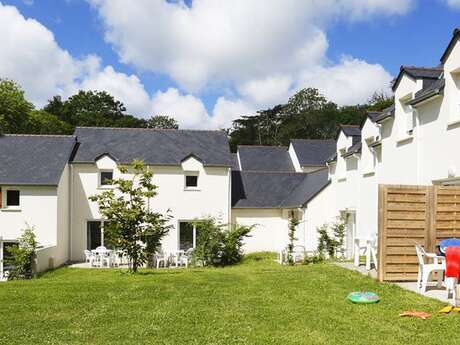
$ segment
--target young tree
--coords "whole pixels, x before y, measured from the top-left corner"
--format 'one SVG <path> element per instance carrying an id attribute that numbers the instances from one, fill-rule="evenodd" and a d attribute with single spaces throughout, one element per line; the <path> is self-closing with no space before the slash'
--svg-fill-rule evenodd
<path id="1" fill-rule="evenodd" d="M 132 177 L 128 179 L 120 178 L 112 181 L 113 188 L 96 195 L 91 196 L 89 200 L 97 202 L 100 212 L 108 222 L 106 229 L 108 237 L 115 246 L 126 252 L 130 260 L 132 272 L 137 272 L 138 268 L 147 262 L 160 246 L 162 238 L 167 234 L 171 227 L 168 223 L 170 219 L 170 215 L 163 215 L 150 209 L 150 200 L 157 195 L 157 187 L 152 182 L 153 174 L 140 160 L 134 160 L 130 167 L 126 166 L 118 168 L 122 174 L 132 173 Z"/>
<path id="2" fill-rule="evenodd" d="M 8 251 L 12 258 L 6 262 L 12 266 L 12 269 L 9 273 L 8 280 L 23 279 L 29 279 L 33 278 L 34 272 L 34 267 L 36 256 L 37 243 L 33 227 L 27 225 L 19 239 L 18 245 L 15 245 L 8 248 Z"/>
<path id="3" fill-rule="evenodd" d="M 158 129 L 179 129 L 179 126 L 177 121 L 173 118 L 168 116 L 162 115 L 155 115 L 150 118 L 147 122 L 147 128 Z"/>
<path id="4" fill-rule="evenodd" d="M 28 118 L 28 114 L 34 109 L 33 105 L 25 99 L 24 91 L 22 90 L 20 86 L 13 81 L 5 79 L 0 79 L 0 133 L 23 133 Z"/>

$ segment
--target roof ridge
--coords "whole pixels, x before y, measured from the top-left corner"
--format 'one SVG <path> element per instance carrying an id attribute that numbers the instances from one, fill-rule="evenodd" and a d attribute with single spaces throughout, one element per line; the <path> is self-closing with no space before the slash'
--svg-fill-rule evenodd
<path id="1" fill-rule="evenodd" d="M 69 135 L 51 134 L 30 134 L 12 133 L 6 133 L 4 134 L 0 134 L 0 137 L 4 136 L 17 137 L 63 137 L 76 138 L 76 136 L 74 135 Z"/>
<path id="2" fill-rule="evenodd" d="M 335 139 L 307 139 L 298 138 L 294 139 L 288 139 L 291 141 L 297 140 L 308 141 L 335 141 Z"/>
<path id="3" fill-rule="evenodd" d="M 261 148 L 259 147 L 268 148 L 266 147 L 271 148 L 283 148 L 287 149 L 289 147 L 284 145 L 279 146 L 275 145 L 246 145 L 242 144 L 244 145 L 237 145 L 237 147 L 257 147 Z"/>
<path id="4" fill-rule="evenodd" d="M 243 173 L 261 173 L 280 174 L 292 174 L 305 175 L 309 174 L 309 173 L 293 171 L 278 171 L 260 170 L 246 170 L 242 169 L 244 170 L 239 170 Z"/>
<path id="5" fill-rule="evenodd" d="M 135 130 L 156 131 L 172 131 L 181 132 L 179 131 L 188 132 L 222 132 L 226 133 L 223 130 L 219 129 L 210 130 L 202 129 L 165 129 L 155 128 L 133 127 L 105 127 L 83 126 L 78 126 L 74 128 L 76 129 L 80 128 L 89 129 L 101 129 L 122 130 Z"/>
<path id="6" fill-rule="evenodd" d="M 430 67 L 424 66 L 406 65 L 401 65 L 400 69 L 409 68 L 417 69 L 430 70 L 443 70 L 443 67 L 441 66 Z"/>

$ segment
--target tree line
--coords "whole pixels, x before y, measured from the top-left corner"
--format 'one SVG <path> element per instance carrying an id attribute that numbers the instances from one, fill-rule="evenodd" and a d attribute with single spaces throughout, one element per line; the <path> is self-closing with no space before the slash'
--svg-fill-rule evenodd
<path id="1" fill-rule="evenodd" d="M 105 91 L 79 91 L 64 101 L 60 96 L 53 96 L 44 107 L 38 109 L 27 99 L 21 87 L 13 81 L 0 78 L 0 132 L 5 133 L 48 134 L 72 134 L 76 126 L 179 129 L 178 122 L 172 117 L 164 115 L 154 115 L 147 119 L 139 118 L 128 113 L 124 104 Z M 335 138 L 339 124 L 360 125 L 368 111 L 379 111 L 393 104 L 393 98 L 381 93 L 376 93 L 366 104 L 340 107 L 322 95 L 316 88 L 306 88 L 297 92 L 284 104 L 280 104 L 268 109 L 257 111 L 256 114 L 244 115 L 233 121 L 231 128 L 225 129 L 229 135 L 231 148 L 234 152 L 237 145 L 286 145 L 292 138 L 317 139 L 328 139 Z"/>

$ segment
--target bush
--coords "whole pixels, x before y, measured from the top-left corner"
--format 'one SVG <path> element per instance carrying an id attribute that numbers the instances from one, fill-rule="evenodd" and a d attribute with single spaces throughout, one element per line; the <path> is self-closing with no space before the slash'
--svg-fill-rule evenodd
<path id="1" fill-rule="evenodd" d="M 339 256 L 343 256 L 344 252 L 344 241 L 347 218 L 345 217 L 338 217 L 337 221 L 332 223 L 327 223 L 317 228 L 319 245 L 318 243 L 318 253 L 322 255 L 323 257 L 326 256 L 330 258 L 335 258 Z"/>
<path id="2" fill-rule="evenodd" d="M 316 254 L 311 255 L 307 255 L 305 256 L 303 264 L 307 265 L 310 264 L 319 264 L 324 262 L 325 260 L 325 259 L 324 255 L 319 252 L 314 253 Z"/>
<path id="3" fill-rule="evenodd" d="M 253 226 L 243 226 L 238 224 L 226 225 L 218 224 L 215 218 L 209 217 L 209 218 L 195 222 L 197 233 L 197 243 L 193 253 L 192 260 L 194 264 L 220 266 L 232 265 L 241 261 L 243 255 L 242 248 L 244 237 L 248 237 L 250 231 L 252 230 Z"/>
<path id="4" fill-rule="evenodd" d="M 36 256 L 37 242 L 33 227 L 28 226 L 23 231 L 18 244 L 8 248 L 8 252 L 11 256 L 11 259 L 7 260 L 7 263 L 11 265 L 12 267 L 8 277 L 9 280 L 24 279 L 31 279 L 34 275 L 34 267 Z"/>

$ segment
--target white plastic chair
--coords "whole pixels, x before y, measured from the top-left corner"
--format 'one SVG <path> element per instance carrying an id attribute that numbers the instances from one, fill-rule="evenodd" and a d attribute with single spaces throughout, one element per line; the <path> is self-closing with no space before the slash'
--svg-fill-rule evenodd
<path id="1" fill-rule="evenodd" d="M 169 255 L 160 250 L 160 251 L 155 254 L 155 260 L 157 268 L 158 269 L 160 268 L 161 264 L 162 263 L 163 263 L 163 267 L 167 267 L 169 260 Z"/>
<path id="2" fill-rule="evenodd" d="M 294 245 L 292 256 L 293 254 L 293 261 L 296 262 L 303 262 L 305 258 L 305 253 L 306 251 L 304 246 L 302 245 L 296 245 L 295 247 Z"/>
<path id="3" fill-rule="evenodd" d="M 88 250 L 84 250 L 85 259 L 85 263 L 90 263 L 92 262 L 93 254 Z"/>
<path id="4" fill-rule="evenodd" d="M 437 286 L 440 287 L 442 286 L 442 274 L 445 270 L 445 258 L 437 255 L 433 253 L 427 253 L 421 245 L 417 245 L 415 246 L 419 264 L 417 283 L 417 288 L 423 292 L 426 292 L 428 281 L 433 272 L 438 272 L 437 281 Z M 429 260 L 433 260 L 433 263 L 425 263 Z"/>
<path id="5" fill-rule="evenodd" d="M 365 255 L 366 260 L 366 264 L 365 266 L 368 271 L 371 269 L 371 264 L 373 263 L 376 270 L 378 269 L 376 251 L 377 253 L 376 239 L 365 239 L 355 238 L 354 243 L 354 266 L 359 267 L 360 263 L 360 256 Z"/>

